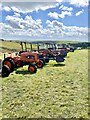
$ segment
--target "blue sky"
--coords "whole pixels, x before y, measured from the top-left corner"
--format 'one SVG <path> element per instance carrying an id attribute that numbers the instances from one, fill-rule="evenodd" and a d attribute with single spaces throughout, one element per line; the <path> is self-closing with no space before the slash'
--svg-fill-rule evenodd
<path id="1" fill-rule="evenodd" d="M 59 1 L 53 2 L 4 2 L 0 3 L 0 12 L 1 16 L 0 21 L 0 33 L 1 31 L 0 37 L 1 39 L 14 40 L 65 40 L 84 41 L 88 41 L 88 0 L 80 0 L 82 1 L 76 0 L 72 0 L 69 2 L 62 2 L 58 0 Z"/>

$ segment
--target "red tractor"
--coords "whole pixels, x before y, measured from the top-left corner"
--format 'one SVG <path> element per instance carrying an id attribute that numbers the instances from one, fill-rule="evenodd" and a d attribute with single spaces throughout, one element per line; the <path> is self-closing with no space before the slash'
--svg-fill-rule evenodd
<path id="1" fill-rule="evenodd" d="M 31 73 L 36 73 L 37 69 L 38 68 L 42 68 L 44 64 L 43 65 L 43 61 L 39 59 L 39 54 L 36 52 L 24 52 L 19 55 L 21 56 L 18 55 L 14 57 L 12 57 L 10 56 L 5 58 L 2 62 L 2 77 L 8 77 L 10 73 L 14 71 L 14 68 L 22 67 L 26 65 L 28 65 L 28 71 Z"/>
<path id="2" fill-rule="evenodd" d="M 64 62 L 64 60 L 65 60 L 63 56 L 65 55 L 66 57 L 67 52 L 64 50 L 63 49 L 61 53 L 61 50 L 57 50 L 53 48 L 54 45 L 54 48 L 56 44 L 53 44 L 51 41 L 50 43 L 44 42 L 46 43 L 42 42 L 30 42 L 32 43 L 28 42 L 22 42 L 20 43 L 22 50 L 21 52 L 20 50 L 20 55 L 22 52 L 29 51 L 37 51 L 39 54 L 39 60 L 40 58 L 43 62 L 44 60 L 44 63 L 48 63 L 49 61 L 49 60 L 53 59 L 51 60 L 56 60 L 56 62 Z M 43 49 L 41 49 L 39 48 L 43 46 L 47 46 L 47 48 Z M 33 49 L 32 45 L 33 47 L 33 43 L 35 47 L 36 45 L 36 49 Z M 50 45 L 52 47 L 50 50 Z M 27 47 L 29 44 L 29 48 Z"/>

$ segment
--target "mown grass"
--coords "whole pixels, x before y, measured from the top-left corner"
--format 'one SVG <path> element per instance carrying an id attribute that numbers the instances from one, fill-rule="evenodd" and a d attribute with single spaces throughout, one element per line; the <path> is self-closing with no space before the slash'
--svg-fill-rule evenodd
<path id="1" fill-rule="evenodd" d="M 17 52 L 21 50 L 21 47 L 19 43 L 12 41 L 14 42 L 6 41 L 0 41 L 0 50 L 2 53 L 9 52 Z"/>
<path id="2" fill-rule="evenodd" d="M 88 118 L 88 98 L 89 100 L 88 91 L 88 50 L 77 50 L 73 53 L 68 53 L 68 55 L 64 63 L 57 64 L 56 62 L 52 60 L 42 69 L 38 69 L 37 73 L 35 74 L 29 74 L 27 71 L 27 66 L 16 70 L 13 73 L 12 72 L 8 78 L 3 78 L 2 81 L 2 117 L 5 118 L 16 118 L 20 117 L 20 118 L 24 117 L 29 118 L 42 118 L 40 117 L 51 118 Z"/>

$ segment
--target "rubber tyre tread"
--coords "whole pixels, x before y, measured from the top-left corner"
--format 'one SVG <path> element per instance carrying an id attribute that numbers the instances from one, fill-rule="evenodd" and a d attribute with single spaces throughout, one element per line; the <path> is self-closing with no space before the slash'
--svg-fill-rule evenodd
<path id="1" fill-rule="evenodd" d="M 35 65 L 34 64 L 30 64 L 28 67 L 28 71 L 32 74 L 33 74 L 37 72 L 37 69 Z M 29 67 L 33 67 L 34 68 L 34 72 L 30 71 L 29 68 Z"/>
<path id="2" fill-rule="evenodd" d="M 45 58 L 45 62 L 48 63 L 49 63 L 49 58 L 47 58 L 49 57 Z"/>
<path id="3" fill-rule="evenodd" d="M 6 65 L 5 65 L 2 67 L 2 71 L 1 76 L 4 77 L 8 77 L 10 73 L 10 68 Z"/>
<path id="4" fill-rule="evenodd" d="M 12 67 L 11 66 L 10 72 L 13 72 L 15 67 L 15 64 L 13 60 L 9 58 L 5 58 L 2 63 L 3 67 L 4 65 L 5 60 L 6 61 L 9 61 L 10 62 Z"/>
<path id="5" fill-rule="evenodd" d="M 43 63 L 43 65 L 45 65 L 45 61 L 46 62 L 44 58 L 40 58 L 40 61 L 44 62 Z"/>
<path id="6" fill-rule="evenodd" d="M 39 62 L 36 63 L 37 68 L 43 68 L 44 64 L 42 60 L 39 61 Z M 42 65 L 40 66 L 42 67 L 38 66 L 38 64 L 40 61 L 41 63 Z"/>

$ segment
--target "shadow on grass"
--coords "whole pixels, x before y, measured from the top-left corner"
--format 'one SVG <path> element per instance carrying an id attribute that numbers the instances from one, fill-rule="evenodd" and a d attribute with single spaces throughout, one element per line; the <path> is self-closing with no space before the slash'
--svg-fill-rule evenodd
<path id="1" fill-rule="evenodd" d="M 65 64 L 57 63 L 59 64 L 54 64 L 53 67 L 60 67 L 65 66 Z"/>
<path id="2" fill-rule="evenodd" d="M 14 73 L 19 74 L 25 75 L 28 74 L 32 74 L 28 71 L 22 70 L 18 70 Z"/>

